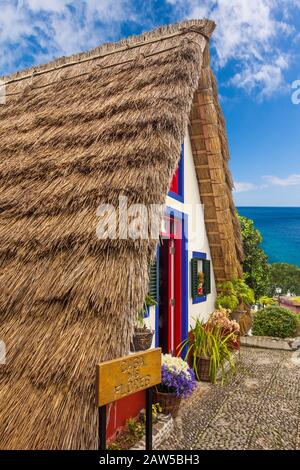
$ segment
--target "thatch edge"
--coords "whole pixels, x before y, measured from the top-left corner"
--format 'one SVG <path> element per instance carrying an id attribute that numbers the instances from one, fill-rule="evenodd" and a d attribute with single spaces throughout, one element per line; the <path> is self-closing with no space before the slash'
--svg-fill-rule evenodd
<path id="1" fill-rule="evenodd" d="M 38 72 L 42 71 L 47 73 L 49 69 L 54 69 L 66 65 L 74 65 L 84 59 L 88 59 L 93 60 L 93 57 L 98 55 L 100 59 L 102 54 L 113 52 L 120 52 L 120 48 L 124 47 L 124 49 L 143 46 L 148 40 L 155 40 L 158 42 L 168 38 L 168 35 L 173 35 L 185 34 L 189 31 L 198 33 L 209 39 L 216 26 L 214 22 L 206 18 L 201 20 L 189 20 L 168 25 L 162 25 L 151 31 L 137 35 L 133 35 L 121 40 L 104 43 L 86 52 L 81 52 L 75 53 L 69 56 L 62 56 L 54 59 L 46 63 L 26 68 L 11 74 L 0 76 L 0 79 L 5 82 L 17 79 L 21 79 L 28 75 L 33 76 Z M 31 78 L 27 76 L 25 80 Z"/>
<path id="2" fill-rule="evenodd" d="M 243 250 L 239 223 L 232 195 L 233 181 L 229 166 L 230 157 L 224 116 L 220 105 L 216 80 L 210 65 L 210 54 L 208 44 L 204 53 L 201 75 L 198 88 L 194 96 L 189 130 L 201 201 L 204 205 L 204 214 L 206 229 L 210 247 L 216 281 L 220 282 L 242 277 Z"/>

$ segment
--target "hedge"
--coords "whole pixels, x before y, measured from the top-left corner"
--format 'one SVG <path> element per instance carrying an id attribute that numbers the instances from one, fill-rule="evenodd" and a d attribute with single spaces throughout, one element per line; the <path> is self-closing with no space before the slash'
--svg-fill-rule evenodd
<path id="1" fill-rule="evenodd" d="M 293 336 L 296 332 L 298 324 L 297 316 L 288 309 L 275 306 L 270 306 L 255 313 L 253 321 L 252 334 L 256 336 L 271 336 L 284 338 Z"/>

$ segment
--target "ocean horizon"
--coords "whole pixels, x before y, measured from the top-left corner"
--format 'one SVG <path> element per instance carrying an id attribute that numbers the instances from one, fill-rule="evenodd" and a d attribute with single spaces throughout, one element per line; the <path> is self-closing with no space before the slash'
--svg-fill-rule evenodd
<path id="1" fill-rule="evenodd" d="M 282 207 L 258 206 L 254 207 L 250 206 L 238 206 L 237 208 L 239 215 L 249 218 L 253 220 L 256 228 L 261 232 L 263 239 L 262 246 L 269 258 L 269 263 L 279 262 L 283 262 L 296 265 L 300 267 L 300 207 Z"/>

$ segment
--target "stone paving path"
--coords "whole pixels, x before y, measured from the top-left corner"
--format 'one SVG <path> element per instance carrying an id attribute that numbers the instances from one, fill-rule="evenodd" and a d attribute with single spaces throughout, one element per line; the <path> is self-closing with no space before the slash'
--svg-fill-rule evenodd
<path id="1" fill-rule="evenodd" d="M 283 449 L 300 449 L 300 351 L 293 353 L 284 351 L 248 348 L 242 348 L 235 372 L 231 372 L 224 386 L 217 385 L 213 386 L 201 383 L 194 395 L 186 402 L 181 411 L 181 418 L 173 433 L 159 448 L 164 449 Z"/>

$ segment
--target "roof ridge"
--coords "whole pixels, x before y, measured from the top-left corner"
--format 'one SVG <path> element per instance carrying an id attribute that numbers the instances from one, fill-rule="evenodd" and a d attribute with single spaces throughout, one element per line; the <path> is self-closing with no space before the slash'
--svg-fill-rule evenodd
<path id="1" fill-rule="evenodd" d="M 63 56 L 48 62 L 49 63 L 42 64 L 18 71 L 8 75 L 0 76 L 1 80 L 8 84 L 55 71 L 100 58 L 130 49 L 144 45 L 149 44 L 180 35 L 183 35 L 189 32 L 195 32 L 200 34 L 209 39 L 215 27 L 215 23 L 208 19 L 189 20 L 173 24 L 160 26 L 154 30 L 137 35 L 133 35 L 119 41 L 114 41 L 102 44 L 88 51 L 73 54 L 69 56 Z"/>
<path id="2" fill-rule="evenodd" d="M 69 66 L 79 65 L 81 63 L 92 60 L 96 60 L 100 58 L 107 56 L 105 55 L 93 56 L 88 59 L 81 61 L 69 63 L 56 68 L 48 69 L 44 70 L 39 73 L 30 75 L 25 75 L 7 82 L 4 82 L 4 85 L 6 85 L 24 80 L 27 80 L 31 78 L 56 71 Z M 122 65 L 132 62 L 137 59 L 133 58 L 127 60 L 106 65 L 102 66 L 97 64 L 98 67 L 103 70 L 105 69 Z M 146 58 L 172 50 L 177 49 L 179 46 L 172 46 L 147 54 L 140 54 L 145 58 Z M 38 86 L 33 86 L 29 85 L 30 90 L 36 90 L 44 88 L 50 86 L 58 81 L 54 81 Z M 62 78 L 61 80 L 69 80 L 84 76 L 89 74 L 90 72 L 86 71 L 66 78 Z M 6 92 L 6 96 L 10 96 L 22 94 L 25 92 L 23 91 L 17 91 L 19 92 L 7 93 Z M 163 38 L 173 37 L 175 36 L 166 36 Z M 122 50 L 119 50 L 115 52 L 122 52 Z"/>

